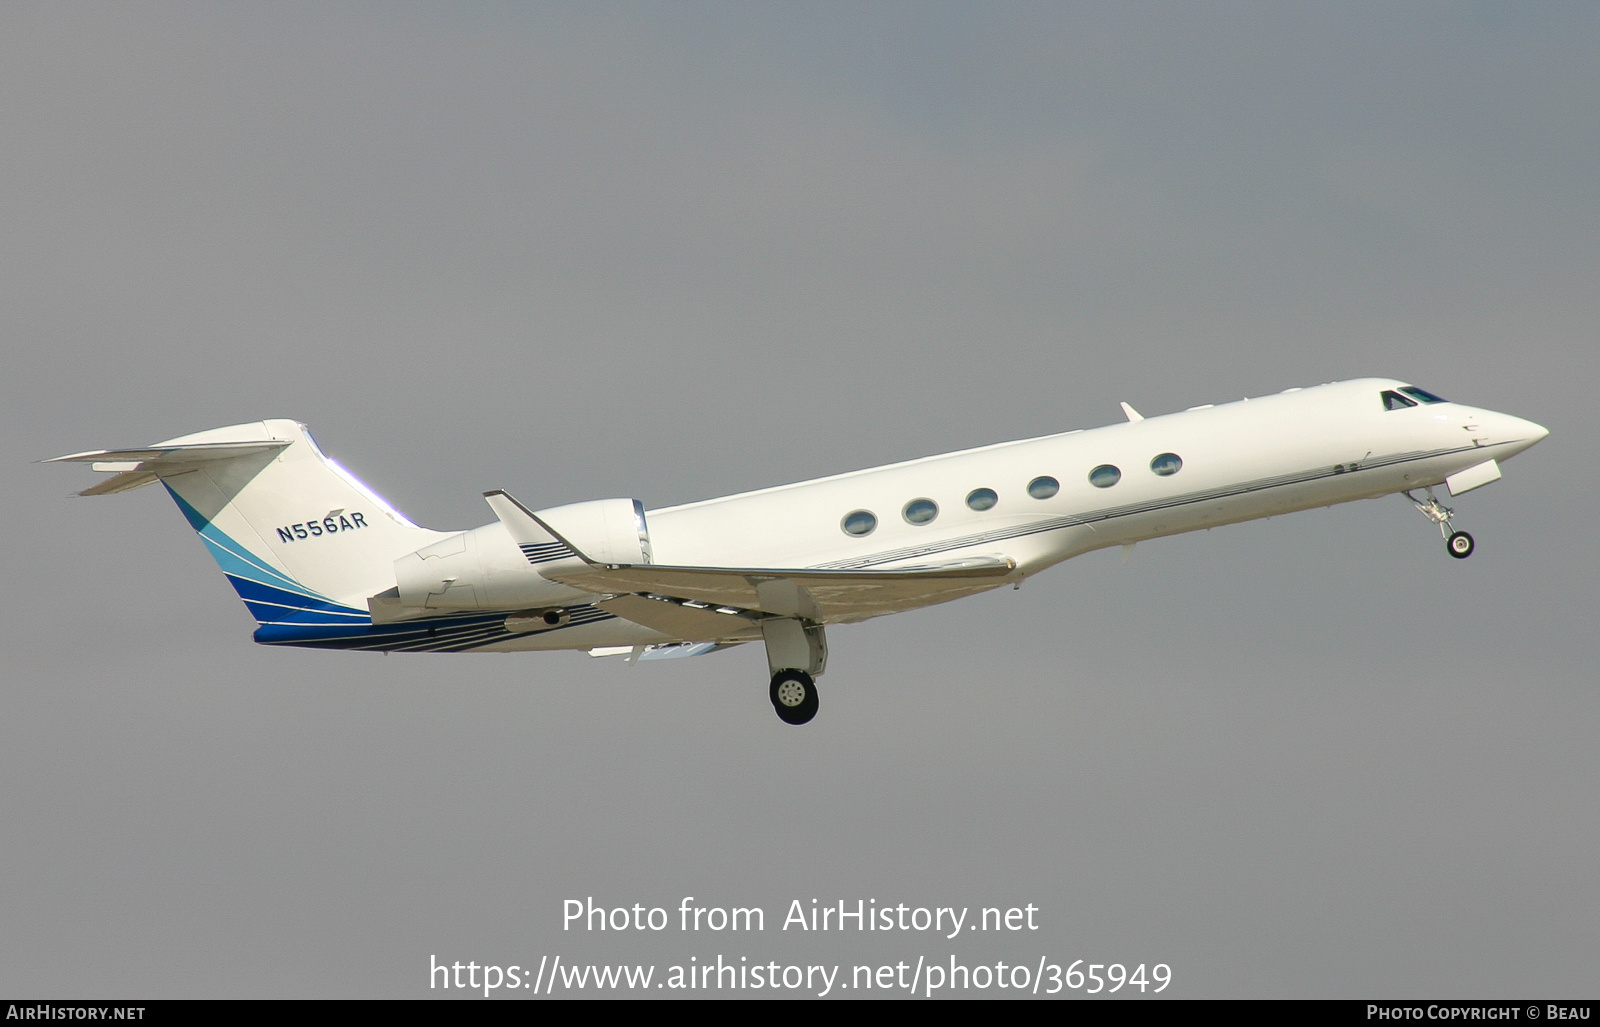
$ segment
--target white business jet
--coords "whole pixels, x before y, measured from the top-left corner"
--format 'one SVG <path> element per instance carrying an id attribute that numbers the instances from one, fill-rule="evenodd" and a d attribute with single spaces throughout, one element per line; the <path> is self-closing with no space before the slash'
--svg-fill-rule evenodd
<path id="1" fill-rule="evenodd" d="M 1501 478 L 1501 462 L 1543 440 L 1548 430 L 1527 420 L 1451 402 L 1400 381 L 1365 378 L 1144 419 L 1124 402 L 1125 423 L 978 448 L 658 510 L 633 499 L 608 499 L 532 511 L 502 490 L 484 493 L 497 521 L 467 531 L 443 532 L 418 527 L 319 449 L 304 426 L 292 420 L 267 420 L 201 432 L 138 449 L 92 451 L 56 458 L 114 475 L 79 495 L 104 495 L 162 482 L 258 622 L 257 643 L 382 652 L 465 652 L 576 649 L 643 660 L 695 655 L 759 640 L 767 649 L 771 702 L 784 723 L 805 724 L 818 710 L 816 683 L 827 663 L 826 627 L 936 604 L 1001 587 L 1091 550 L 1398 492 L 1439 527 L 1451 557 L 1466 558 L 1475 546 L 1432 492 L 1442 483 L 1453 497 Z"/>

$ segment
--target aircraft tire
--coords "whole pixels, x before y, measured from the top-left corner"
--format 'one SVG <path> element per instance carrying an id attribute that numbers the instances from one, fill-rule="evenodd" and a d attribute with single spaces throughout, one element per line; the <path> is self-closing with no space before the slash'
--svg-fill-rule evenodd
<path id="1" fill-rule="evenodd" d="M 1447 549 L 1451 556 L 1460 559 L 1464 559 L 1472 554 L 1475 548 L 1475 542 L 1471 535 L 1463 531 L 1457 531 L 1450 535 L 1447 541 Z"/>
<path id="2" fill-rule="evenodd" d="M 770 690 L 770 699 L 777 714 L 784 723 L 792 725 L 804 724 L 815 718 L 819 705 L 817 690 L 814 680 L 806 672 L 798 670 L 783 670 L 773 675 Z"/>

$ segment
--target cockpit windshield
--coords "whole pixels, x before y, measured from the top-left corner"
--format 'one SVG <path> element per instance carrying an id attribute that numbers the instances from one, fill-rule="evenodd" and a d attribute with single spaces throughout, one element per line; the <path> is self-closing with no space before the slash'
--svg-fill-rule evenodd
<path id="1" fill-rule="evenodd" d="M 1413 386 L 1403 386 L 1400 391 L 1426 404 L 1442 403 L 1447 401 L 1440 397 L 1423 389 Z"/>
<path id="2" fill-rule="evenodd" d="M 1384 390 L 1381 395 L 1385 410 L 1395 410 L 1418 406 L 1417 402 L 1393 390 Z"/>

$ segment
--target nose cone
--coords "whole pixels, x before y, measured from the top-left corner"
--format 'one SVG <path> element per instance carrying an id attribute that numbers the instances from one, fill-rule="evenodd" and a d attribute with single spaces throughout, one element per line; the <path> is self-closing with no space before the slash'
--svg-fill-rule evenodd
<path id="1" fill-rule="evenodd" d="M 1496 433 L 1500 438 L 1514 447 L 1505 455 L 1508 456 L 1525 451 L 1549 435 L 1549 430 L 1541 425 L 1531 421 L 1509 415 L 1502 414 L 1497 416 Z"/>

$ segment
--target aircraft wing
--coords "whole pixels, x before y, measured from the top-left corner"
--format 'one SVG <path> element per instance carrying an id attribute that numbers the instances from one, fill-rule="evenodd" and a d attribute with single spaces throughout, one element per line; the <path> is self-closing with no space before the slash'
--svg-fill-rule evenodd
<path id="1" fill-rule="evenodd" d="M 595 565 L 575 570 L 552 569 L 546 573 L 563 583 L 592 592 L 664 597 L 705 604 L 714 610 L 729 609 L 770 615 L 800 617 L 820 623 L 853 621 L 934 604 L 992 589 L 1005 583 L 1015 564 L 1007 558 L 987 557 L 940 564 L 887 570 L 824 570 L 773 568 L 731 568 L 648 565 Z"/>
<path id="2" fill-rule="evenodd" d="M 632 597 L 614 610 L 619 616 L 665 630 L 669 621 L 689 638 L 721 639 L 748 635 L 749 625 L 765 616 L 799 617 L 818 623 L 849 622 L 935 604 L 992 589 L 1005 584 L 1017 564 L 1006 556 L 988 556 L 886 569 L 748 568 L 601 564 L 589 558 L 506 493 L 497 492 L 485 496 L 516 542 L 528 544 L 563 543 L 581 562 L 546 567 L 540 572 L 561 583 L 595 593 Z M 663 601 L 677 610 L 658 607 Z"/>

